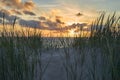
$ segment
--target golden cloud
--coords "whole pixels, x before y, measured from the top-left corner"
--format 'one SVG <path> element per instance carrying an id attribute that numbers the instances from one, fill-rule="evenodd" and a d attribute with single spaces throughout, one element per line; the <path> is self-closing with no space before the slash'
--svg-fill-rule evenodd
<path id="1" fill-rule="evenodd" d="M 27 2 L 25 2 L 24 7 L 24 9 L 31 10 L 35 7 L 35 4 L 31 1 Z"/>
<path id="2" fill-rule="evenodd" d="M 22 15 L 22 13 L 18 10 L 12 9 L 10 10 L 9 10 L 11 14 L 15 14 L 14 13 L 18 15 Z"/>
<path id="3" fill-rule="evenodd" d="M 19 9 L 28 10 L 32 10 L 35 6 L 35 5 L 32 0 L 30 1 L 22 2 L 22 0 L 0 0 L 4 6 L 5 7 L 9 6 L 10 7 L 16 9 L 16 8 Z"/>

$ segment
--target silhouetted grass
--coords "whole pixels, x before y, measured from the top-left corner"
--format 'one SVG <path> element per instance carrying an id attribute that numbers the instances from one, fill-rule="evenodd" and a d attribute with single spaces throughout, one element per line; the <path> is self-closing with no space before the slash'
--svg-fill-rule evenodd
<path id="1" fill-rule="evenodd" d="M 6 16 L 3 16 L 3 30 L 0 31 L 0 80 L 35 80 L 37 79 L 42 80 L 43 76 L 43 75 L 48 67 L 49 61 L 45 64 L 43 65 L 41 57 L 42 53 L 43 45 L 43 38 L 41 36 L 41 32 L 36 30 L 36 29 L 33 30 L 31 34 L 31 32 L 30 29 L 26 29 L 25 31 L 21 29 L 21 30 L 18 31 L 14 30 L 18 27 L 15 26 L 16 22 L 16 17 L 13 21 L 13 24 L 11 26 L 7 26 L 5 23 L 4 18 Z M 8 33 L 8 27 L 10 31 Z M 27 36 L 26 34 L 27 32 Z M 38 69 L 40 70 L 37 70 Z"/>
<path id="2" fill-rule="evenodd" d="M 6 30 L 8 26 L 5 25 L 4 18 L 6 16 L 3 16 L 3 28 L 0 32 L 0 80 L 43 80 L 43 77 L 49 66 L 50 60 L 44 64 L 42 59 L 43 51 L 52 49 L 56 49 L 56 52 L 59 48 L 60 49 L 62 53 L 62 55 L 60 55 L 65 73 L 66 73 L 66 80 L 119 80 L 120 78 L 120 17 L 115 14 L 107 16 L 106 17 L 105 13 L 102 13 L 99 18 L 95 20 L 96 21 L 92 23 L 91 28 L 91 32 L 89 37 L 83 37 L 82 30 L 79 31 L 81 31 L 79 36 L 72 38 L 67 38 L 63 37 L 55 39 L 56 38 L 47 39 L 49 38 L 44 38 L 41 36 L 41 32 L 36 29 L 36 28 L 31 31 L 29 28 L 25 30 L 21 29 L 20 31 L 16 31 L 17 26 L 16 25 L 16 17 L 13 21 L 13 23 L 10 27 L 9 25 L 10 31 Z M 51 72 L 51 74 L 56 74 L 52 72 Z"/>
<path id="3" fill-rule="evenodd" d="M 113 15 L 109 15 L 107 18 L 105 15 L 105 13 L 102 13 L 100 17 L 92 24 L 91 29 L 91 35 L 89 41 L 91 43 L 91 47 L 99 49 L 98 48 L 100 49 L 103 60 L 103 62 L 102 62 L 104 67 L 102 68 L 103 70 L 102 79 L 105 80 L 107 79 L 104 77 L 108 77 L 109 73 L 110 73 L 111 77 L 111 80 L 119 80 L 120 78 L 119 76 L 120 74 L 119 75 L 120 69 L 120 44 L 119 46 L 120 42 L 120 17 L 118 16 L 116 16 L 115 12 Z M 108 75 L 106 75 L 104 74 L 107 69 L 108 71 L 108 68 L 110 72 L 109 71 Z M 107 63 L 109 64 L 104 64 Z M 96 74 L 95 72 L 94 75 Z M 95 61 L 94 59 L 93 61 Z M 95 78 L 94 80 L 96 80 Z"/>

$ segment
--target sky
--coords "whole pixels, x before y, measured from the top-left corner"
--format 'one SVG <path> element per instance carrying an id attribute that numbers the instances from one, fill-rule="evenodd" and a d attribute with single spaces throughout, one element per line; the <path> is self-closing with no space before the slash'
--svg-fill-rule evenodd
<path id="1" fill-rule="evenodd" d="M 89 31 L 89 30 L 86 26 L 90 25 L 93 20 L 97 17 L 104 11 L 107 13 L 111 13 L 116 12 L 119 14 L 120 14 L 120 0 L 0 0 L 0 23 L 2 24 L 3 13 L 5 13 L 6 24 L 12 24 L 12 19 L 13 21 L 16 16 L 17 20 L 16 24 L 20 25 L 18 26 L 26 27 L 37 28 L 42 30 L 46 33 L 45 34 L 49 32 L 53 32 L 53 34 L 55 34 L 59 32 L 75 34 L 78 32 L 79 32 L 79 27 L 82 27 L 84 31 Z"/>

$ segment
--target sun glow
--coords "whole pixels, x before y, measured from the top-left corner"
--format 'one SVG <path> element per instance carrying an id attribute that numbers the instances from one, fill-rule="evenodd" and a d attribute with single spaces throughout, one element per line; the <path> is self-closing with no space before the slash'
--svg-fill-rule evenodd
<path id="1" fill-rule="evenodd" d="M 69 33 L 73 35 L 74 33 L 75 35 L 75 30 L 73 29 L 68 31 L 70 32 Z"/>
<path id="2" fill-rule="evenodd" d="M 76 29 L 73 29 L 69 30 L 69 34 L 71 37 L 75 37 L 73 36 L 79 35 L 79 31 L 76 32 Z"/>

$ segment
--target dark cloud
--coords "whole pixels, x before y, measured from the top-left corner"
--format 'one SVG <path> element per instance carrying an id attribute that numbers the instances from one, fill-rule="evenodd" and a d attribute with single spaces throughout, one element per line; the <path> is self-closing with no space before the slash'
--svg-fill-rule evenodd
<path id="1" fill-rule="evenodd" d="M 47 18 L 42 16 L 37 18 L 40 20 L 41 20 L 45 21 L 46 19 Z"/>
<path id="2" fill-rule="evenodd" d="M 66 24 L 60 20 L 61 19 L 56 19 L 56 22 L 62 24 Z"/>
<path id="3" fill-rule="evenodd" d="M 87 26 L 87 23 L 75 23 L 67 27 L 73 28 L 77 27 L 82 28 L 85 26 Z"/>
<path id="4" fill-rule="evenodd" d="M 76 27 L 80 30 L 81 29 L 85 31 L 88 30 L 83 28 L 88 25 L 86 24 L 88 23 L 78 23 L 67 26 L 62 27 L 60 24 L 62 23 L 57 21 L 56 22 L 50 21 L 52 20 L 47 20 L 47 19 L 43 22 L 44 21 L 30 20 L 25 20 L 21 19 L 19 22 L 20 25 L 23 26 L 29 27 L 36 28 L 44 30 L 51 30 L 64 31 L 62 32 L 67 31 L 68 31 L 68 30 L 76 28 Z M 45 17 L 40 17 L 43 18 Z"/>
<path id="5" fill-rule="evenodd" d="M 41 23 L 44 24 L 49 27 L 47 28 L 50 30 L 57 30 L 60 26 L 57 22 L 53 22 L 50 20 L 46 20 L 48 21 Z"/>
<path id="6" fill-rule="evenodd" d="M 40 22 L 35 20 L 25 20 L 21 19 L 20 21 L 19 19 L 19 24 L 22 26 L 31 27 L 36 28 L 40 28 Z"/>
<path id="7" fill-rule="evenodd" d="M 56 28 L 54 29 L 58 31 L 56 32 L 70 32 L 67 30 L 76 29 L 75 32 L 79 32 L 81 27 L 82 29 L 82 31 L 89 31 L 89 28 L 83 28 L 88 25 L 86 24 L 88 23 L 77 23 L 75 24 L 71 24 L 73 25 L 66 26 L 62 28 L 58 27 L 60 28 Z M 77 26 L 77 30 L 76 28 Z"/>
<path id="8" fill-rule="evenodd" d="M 36 14 L 30 11 L 23 11 L 24 14 L 28 15 L 35 16 Z"/>
<path id="9" fill-rule="evenodd" d="M 61 19 L 63 17 L 61 16 L 56 16 L 55 15 L 56 19 Z"/>
<path id="10" fill-rule="evenodd" d="M 12 24 L 14 19 L 16 18 L 17 19 L 21 19 L 18 17 L 13 15 L 9 15 L 11 14 L 6 10 L 2 9 L 1 11 L 0 9 L 0 19 L 3 20 L 3 17 L 6 24 Z M 2 20 L 2 22 L 3 22 L 3 21 Z"/>
<path id="11" fill-rule="evenodd" d="M 61 27 L 59 23 L 57 22 L 53 22 L 49 20 L 43 23 L 46 24 L 48 26 L 47 29 L 52 30 L 65 31 L 70 30 L 68 29 L 73 29 L 77 27 L 80 29 L 82 28 L 82 30 L 86 31 L 88 29 L 84 29 L 85 26 L 87 26 L 87 23 L 80 23 L 74 24 L 67 26 Z"/>
<path id="12" fill-rule="evenodd" d="M 23 14 L 19 11 L 14 9 L 9 11 L 12 11 L 10 12 L 17 14 L 17 15 L 21 15 Z"/>
<path id="13" fill-rule="evenodd" d="M 62 32 L 69 30 L 69 29 L 73 29 L 77 27 L 81 29 L 82 28 L 85 26 L 87 26 L 87 23 L 83 23 L 79 24 L 81 23 L 73 24 L 68 26 L 64 26 L 64 27 L 60 24 L 65 24 L 61 19 L 63 18 L 59 16 L 55 17 L 55 21 L 52 21 L 48 19 L 45 19 L 47 18 L 43 16 L 39 17 L 39 18 L 38 22 L 37 20 L 25 20 L 13 15 L 11 15 L 9 11 L 5 10 L 1 9 L 3 10 L 0 10 L 0 16 L 1 20 L 2 20 L 2 19 L 5 14 L 5 17 L 4 18 L 8 21 L 6 23 L 12 24 L 14 19 L 17 18 L 18 20 L 19 25 L 23 26 L 28 27 L 36 28 L 46 30 L 51 30 L 64 31 Z M 24 14 L 34 15 L 35 14 L 29 11 L 24 11 Z M 13 10 L 15 14 L 15 11 L 17 14 L 17 11 Z M 1 23 L 2 21 L 0 21 Z M 4 15 L 3 14 L 4 12 Z"/>
<path id="14" fill-rule="evenodd" d="M 10 22 L 11 22 L 16 18 L 17 19 L 21 19 L 19 17 L 12 15 L 8 15 L 10 16 L 5 16 L 6 19 Z"/>
<path id="15" fill-rule="evenodd" d="M 76 16 L 83 16 L 83 14 L 79 12 L 79 13 L 76 14 Z"/>
<path id="16" fill-rule="evenodd" d="M 21 19 L 19 22 L 20 25 L 22 26 L 36 28 L 46 30 L 59 30 L 60 29 L 60 25 L 56 22 L 53 22 L 49 20 L 47 20 L 44 22 L 39 21 L 35 20 L 25 20 Z"/>
<path id="17" fill-rule="evenodd" d="M 11 21 L 15 19 L 15 18 L 20 19 L 19 17 L 12 15 L 8 15 L 4 14 L 4 19 L 9 20 L 7 21 Z M 0 18 L 3 18 L 3 14 L 0 13 Z"/>
<path id="18" fill-rule="evenodd" d="M 60 16 L 55 16 L 56 20 L 57 23 L 61 24 L 65 24 L 61 19 L 63 18 Z"/>
<path id="19" fill-rule="evenodd" d="M 79 29 L 80 30 L 87 31 L 89 30 L 83 27 L 85 27 L 89 25 L 86 23 L 77 23 L 75 24 L 74 24 L 67 26 L 66 30 L 67 29 L 72 29 L 78 27 Z"/>
<path id="20" fill-rule="evenodd" d="M 1 15 L 3 15 L 3 13 L 7 15 L 8 15 L 12 14 L 7 10 L 5 9 L 1 9 L 0 12 Z"/>

